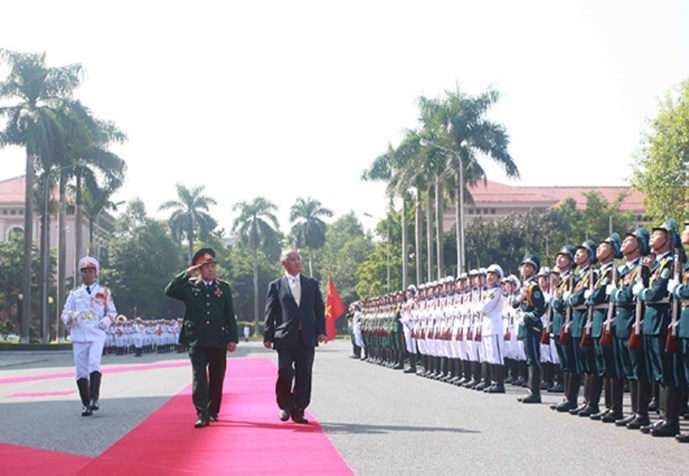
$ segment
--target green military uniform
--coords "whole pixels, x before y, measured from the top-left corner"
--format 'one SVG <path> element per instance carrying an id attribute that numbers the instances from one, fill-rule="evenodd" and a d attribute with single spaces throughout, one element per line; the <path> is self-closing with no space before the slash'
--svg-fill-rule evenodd
<path id="1" fill-rule="evenodd" d="M 187 346 L 193 369 L 193 384 L 192 399 L 200 420 L 207 424 L 209 418 L 216 421 L 220 408 L 225 371 L 227 346 L 231 342 L 239 342 L 231 291 L 228 283 L 217 279 L 207 284 L 199 278 L 193 278 L 185 271 L 176 276 L 166 287 L 166 294 L 185 303 L 185 313 L 179 339 L 180 344 Z M 206 264 L 214 261 L 215 255 L 211 249 L 205 248 L 196 253 L 193 260 L 193 265 Z"/>

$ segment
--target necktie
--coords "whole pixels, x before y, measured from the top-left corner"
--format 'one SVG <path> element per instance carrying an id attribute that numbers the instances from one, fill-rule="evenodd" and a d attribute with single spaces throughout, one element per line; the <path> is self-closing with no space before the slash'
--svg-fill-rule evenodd
<path id="1" fill-rule="evenodd" d="M 89 294 L 91 293 L 90 286 L 86 286 L 88 287 L 86 289 L 88 294 Z"/>
<path id="2" fill-rule="evenodd" d="M 301 296 L 300 281 L 297 276 L 292 280 L 293 282 L 293 296 L 297 305 L 299 305 Z"/>

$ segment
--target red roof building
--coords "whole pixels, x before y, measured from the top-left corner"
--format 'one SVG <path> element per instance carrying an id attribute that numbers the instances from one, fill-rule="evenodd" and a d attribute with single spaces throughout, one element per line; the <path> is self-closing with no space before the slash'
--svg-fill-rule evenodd
<path id="1" fill-rule="evenodd" d="M 621 211 L 632 211 L 636 216 L 638 221 L 642 221 L 645 211 L 642 202 L 644 194 L 626 187 L 595 187 L 548 187 L 514 186 L 488 181 L 481 182 L 474 187 L 469 187 L 473 202 L 466 198 L 464 219 L 468 223 L 476 219 L 487 221 L 499 220 L 512 214 L 522 214 L 532 210 L 544 210 L 558 206 L 565 198 L 571 198 L 575 200 L 577 209 L 583 210 L 586 206 L 586 198 L 583 193 L 594 191 L 599 193 L 610 203 L 614 202 L 621 192 L 627 194 L 621 204 Z M 444 232 L 448 232 L 455 226 L 455 213 L 454 208 L 445 209 L 444 220 Z"/>

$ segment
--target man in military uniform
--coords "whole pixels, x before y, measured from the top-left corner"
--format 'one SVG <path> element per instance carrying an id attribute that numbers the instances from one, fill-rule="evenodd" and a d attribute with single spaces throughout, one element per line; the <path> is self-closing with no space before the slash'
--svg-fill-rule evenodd
<path id="1" fill-rule="evenodd" d="M 682 311 L 678 325 L 677 332 L 680 342 L 680 351 L 683 362 L 684 380 L 685 387 L 689 381 L 689 263 L 687 263 L 684 268 L 683 272 L 680 276 L 680 280 L 669 283 L 668 290 L 674 298 L 682 301 Z M 681 243 L 686 246 L 689 245 L 689 222 L 685 222 L 685 228 L 681 235 Z M 684 433 L 676 436 L 677 441 L 684 443 L 689 443 L 689 433 Z"/>
<path id="2" fill-rule="evenodd" d="M 187 346 L 193 369 L 193 383 L 192 400 L 197 412 L 196 428 L 208 426 L 210 421 L 218 421 L 226 366 L 226 351 L 235 352 L 238 340 L 238 336 L 231 290 L 228 283 L 217 279 L 215 253 L 211 248 L 202 248 L 194 256 L 190 267 L 176 276 L 166 287 L 166 295 L 185 303 L 185 313 L 179 340 L 180 344 Z M 191 278 L 199 272 L 199 278 Z"/>
<path id="3" fill-rule="evenodd" d="M 540 344 L 543 326 L 541 318 L 545 311 L 545 304 L 544 297 L 537 283 L 536 275 L 540 267 L 540 262 L 535 254 L 529 254 L 522 259 L 520 270 L 522 281 L 522 290 L 518 297 L 512 302 L 513 307 L 521 309 L 523 328 L 519 330 L 522 333 L 527 366 L 529 371 L 528 380 L 529 393 L 517 399 L 523 403 L 541 403 L 540 389 L 541 379 Z"/>
<path id="4" fill-rule="evenodd" d="M 112 294 L 108 288 L 97 283 L 97 278 L 99 271 L 99 262 L 93 257 L 83 257 L 79 263 L 82 285 L 71 291 L 66 301 L 61 317 L 65 325 L 69 328 L 76 368 L 77 385 L 82 403 L 82 416 L 91 416 L 93 412 L 99 410 L 99 395 L 102 376 L 100 370 L 101 359 L 108 329 L 116 319 L 117 313 L 113 300 Z"/>
<path id="5" fill-rule="evenodd" d="M 643 303 L 637 300 L 632 291 L 634 285 L 648 280 L 648 268 L 642 265 L 642 257 L 650 253 L 649 244 L 650 234 L 646 228 L 640 227 L 635 232 L 627 234 L 621 245 L 621 251 L 627 263 L 620 269 L 618 283 L 613 283 L 609 291 L 611 301 L 615 303 L 615 338 L 617 342 L 616 358 L 625 378 L 629 381 L 631 406 L 631 413 L 628 417 L 619 419 L 614 422 L 617 426 L 637 429 L 650 423 L 648 414 L 651 389 L 651 382 L 646 368 L 640 323 L 643 318 Z"/>
<path id="6" fill-rule="evenodd" d="M 641 431 L 659 437 L 676 436 L 679 432 L 679 415 L 681 404 L 681 393 L 679 369 L 681 365 L 679 354 L 668 352 L 665 345 L 670 323 L 670 305 L 668 285 L 676 265 L 672 252 L 673 247 L 681 246 L 676 223 L 669 218 L 664 224 L 653 228 L 650 245 L 656 255 L 656 260 L 651 272 L 649 288 L 640 283 L 634 285 L 633 291 L 645 305 L 642 333 L 646 351 L 646 364 L 654 380 L 660 385 L 660 403 L 663 416 L 662 420 L 653 425 L 642 426 Z"/>

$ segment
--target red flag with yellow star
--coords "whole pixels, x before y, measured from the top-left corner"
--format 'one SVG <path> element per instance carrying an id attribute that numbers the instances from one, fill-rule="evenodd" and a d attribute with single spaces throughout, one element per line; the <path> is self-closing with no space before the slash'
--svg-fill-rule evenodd
<path id="1" fill-rule="evenodd" d="M 327 340 L 331 340 L 335 338 L 336 334 L 335 323 L 338 318 L 346 311 L 345 307 L 341 300 L 330 275 L 328 275 L 328 284 L 326 296 L 326 300 L 325 315 Z"/>

